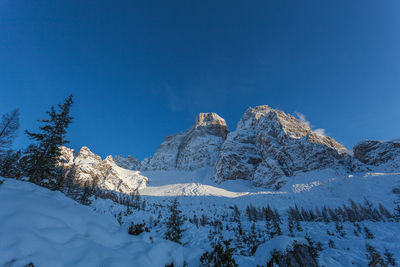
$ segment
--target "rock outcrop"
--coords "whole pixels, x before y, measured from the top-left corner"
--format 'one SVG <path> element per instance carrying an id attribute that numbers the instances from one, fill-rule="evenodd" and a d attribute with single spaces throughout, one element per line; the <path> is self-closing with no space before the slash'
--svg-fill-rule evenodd
<path id="1" fill-rule="evenodd" d="M 219 182 L 227 180 L 242 179 L 250 180 L 254 185 L 278 189 L 285 183 L 284 177 L 292 176 L 297 173 L 326 168 L 338 168 L 351 162 L 350 158 L 346 152 L 346 148 L 331 138 L 314 132 L 307 124 L 281 111 L 273 109 L 266 105 L 248 109 L 238 123 L 236 130 L 228 135 L 221 148 L 215 167 L 215 181 Z"/>
<path id="2" fill-rule="evenodd" d="M 384 169 L 388 171 L 396 171 L 400 170 L 400 139 L 396 139 L 398 140 L 386 141 L 366 140 L 359 143 L 353 148 L 354 156 L 357 159 L 361 162 L 368 165 L 375 166 L 380 166 Z"/>
<path id="3" fill-rule="evenodd" d="M 120 155 L 116 155 L 115 157 L 114 155 L 114 161 L 119 167 L 130 170 L 140 170 L 141 166 L 141 162 L 137 159 L 129 155 L 126 158 Z"/>
<path id="4" fill-rule="evenodd" d="M 60 160 L 63 164 L 64 168 L 73 174 L 73 182 L 82 185 L 88 184 L 97 186 L 99 189 L 115 191 L 122 193 L 128 194 L 146 186 L 148 179 L 137 171 L 133 171 L 121 168 L 116 165 L 111 156 L 107 156 L 103 161 L 100 156 L 94 154 L 86 147 L 82 147 L 79 152 L 75 155 L 73 150 L 63 146 L 61 148 L 61 155 Z"/>
<path id="5" fill-rule="evenodd" d="M 214 113 L 200 113 L 195 120 L 195 124 L 184 133 L 179 133 L 166 137 L 164 141 L 160 146 L 154 155 L 142 161 L 142 166 L 141 170 L 171 170 L 175 169 L 180 170 L 192 170 L 209 166 L 214 166 L 220 148 L 226 137 L 229 132 L 228 127 L 224 119 Z"/>

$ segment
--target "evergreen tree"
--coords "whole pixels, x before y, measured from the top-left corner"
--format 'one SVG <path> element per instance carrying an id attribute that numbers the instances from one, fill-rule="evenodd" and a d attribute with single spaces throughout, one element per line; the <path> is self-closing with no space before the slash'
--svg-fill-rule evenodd
<path id="1" fill-rule="evenodd" d="M 250 232 L 247 238 L 248 245 L 249 249 L 250 255 L 254 255 L 258 247 L 262 242 L 262 241 L 258 239 L 258 234 L 257 236 L 258 231 L 257 231 L 255 223 L 253 221 Z"/>
<path id="2" fill-rule="evenodd" d="M 21 156 L 21 151 L 17 151 L 9 150 L 2 155 L 0 155 L 0 176 L 5 177 L 15 178 L 19 178 L 23 175 L 19 161 Z"/>
<path id="3" fill-rule="evenodd" d="M 16 109 L 11 112 L 12 113 L 7 113 L 3 115 L 0 121 L 0 154 L 4 153 L 5 152 L 10 148 L 15 137 L 16 137 L 19 126 L 19 111 L 20 110 Z"/>
<path id="4" fill-rule="evenodd" d="M 3 115 L 0 121 L 0 176 L 13 178 L 17 178 L 21 176 L 21 170 L 19 164 L 19 160 L 21 155 L 20 151 L 15 152 L 10 149 L 13 141 L 17 134 L 19 126 L 19 112 L 17 108 L 10 113 L 7 113 Z"/>
<path id="5" fill-rule="evenodd" d="M 39 133 L 34 133 L 27 130 L 25 132 L 29 138 L 37 142 L 36 144 L 33 144 L 28 147 L 22 160 L 25 167 L 25 171 L 31 182 L 47 186 L 52 189 L 58 189 L 62 186 L 63 178 L 63 171 L 62 166 L 59 166 L 58 161 L 60 154 L 59 146 L 69 143 L 65 138 L 67 129 L 72 120 L 70 113 L 70 109 L 73 103 L 72 96 L 71 94 L 63 103 L 58 105 L 59 111 L 57 112 L 53 105 L 47 114 L 50 118 L 38 120 L 45 125 L 39 127 L 40 131 Z M 49 180 L 47 184 L 43 183 L 45 179 Z"/>
<path id="6" fill-rule="evenodd" d="M 181 215 L 182 211 L 179 208 L 179 203 L 177 198 L 176 197 L 169 207 L 170 216 L 169 217 L 167 223 L 167 231 L 165 234 L 165 239 L 170 240 L 178 243 L 181 244 L 180 239 L 181 241 L 183 231 L 182 226 L 184 222 L 183 216 Z"/>
<path id="7" fill-rule="evenodd" d="M 213 251 L 209 252 L 208 251 L 204 253 L 201 257 L 200 262 L 201 260 L 201 265 L 199 266 L 208 266 L 229 267 L 234 267 L 238 266 L 235 261 L 233 257 L 233 253 L 234 249 L 230 247 L 230 241 L 223 241 L 223 244 L 220 242 L 217 243 L 214 248 Z"/>

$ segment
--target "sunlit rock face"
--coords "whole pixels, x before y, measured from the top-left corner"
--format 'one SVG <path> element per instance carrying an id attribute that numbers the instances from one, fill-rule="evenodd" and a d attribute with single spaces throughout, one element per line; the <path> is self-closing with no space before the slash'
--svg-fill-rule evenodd
<path id="1" fill-rule="evenodd" d="M 60 160 L 70 176 L 73 180 L 73 182 L 82 185 L 94 185 L 103 190 L 110 190 L 128 194 L 146 186 L 148 179 L 137 171 L 133 171 L 121 168 L 116 165 L 111 156 L 107 156 L 103 161 L 101 157 L 93 153 L 86 147 L 82 147 L 76 155 L 73 150 L 63 146 L 59 148 L 61 152 Z"/>
<path id="2" fill-rule="evenodd" d="M 185 133 L 179 133 L 166 137 L 164 141 L 153 156 L 145 159 L 142 163 L 142 170 L 192 170 L 204 167 L 210 167 L 214 166 L 216 160 L 221 146 L 229 132 L 228 127 L 224 119 L 219 116 L 215 113 L 200 113 L 197 117 L 193 126 L 188 129 Z"/>
<path id="3" fill-rule="evenodd" d="M 361 162 L 368 165 L 374 166 L 378 166 L 387 171 L 400 171 L 400 139 L 396 140 L 387 141 L 365 140 L 359 143 L 353 148 L 354 156 L 357 159 Z"/>
<path id="4" fill-rule="evenodd" d="M 341 168 L 346 165 L 350 165 L 351 159 L 346 152 L 346 148 L 331 138 L 314 132 L 308 125 L 292 116 L 264 105 L 248 109 L 238 123 L 235 131 L 230 133 L 221 148 L 215 167 L 215 181 L 219 182 L 227 180 L 242 179 L 250 180 L 254 185 L 278 189 L 287 181 L 287 177 L 293 176 L 297 173 L 326 168 Z"/>

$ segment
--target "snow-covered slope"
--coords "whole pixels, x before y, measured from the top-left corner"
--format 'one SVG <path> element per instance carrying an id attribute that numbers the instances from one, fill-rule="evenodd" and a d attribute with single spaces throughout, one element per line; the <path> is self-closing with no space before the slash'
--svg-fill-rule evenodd
<path id="1" fill-rule="evenodd" d="M 96 185 L 101 189 L 106 190 L 110 190 L 128 194 L 138 189 L 145 187 L 148 179 L 137 171 L 128 170 L 117 166 L 110 155 L 106 159 L 102 160 L 100 156 L 94 154 L 86 147 L 82 147 L 75 156 L 73 150 L 65 147 L 61 147 L 61 160 L 63 163 L 65 168 L 72 172 L 72 176 L 75 183 L 82 185 L 88 184 L 89 185 Z"/>
<path id="2" fill-rule="evenodd" d="M 373 168 L 373 166 L 379 166 L 379 170 L 392 171 L 400 171 L 400 139 L 396 139 L 398 140 L 386 141 L 365 140 L 359 143 L 353 148 L 354 156 L 356 158 L 363 163 L 369 165 Z"/>
<path id="3" fill-rule="evenodd" d="M 172 170 L 176 169 L 181 170 L 191 170 L 214 165 L 220 148 L 229 131 L 226 122 L 221 117 L 214 113 L 200 113 L 195 120 L 195 124 L 184 133 L 179 133 L 166 137 L 164 141 L 153 156 L 145 159 L 142 163 L 142 170 Z"/>
<path id="4" fill-rule="evenodd" d="M 298 173 L 327 168 L 341 168 L 350 164 L 350 158 L 346 153 L 346 148 L 331 138 L 314 132 L 307 124 L 281 111 L 273 109 L 266 105 L 248 109 L 239 122 L 235 131 L 230 133 L 221 148 L 215 168 L 215 180 L 220 181 L 240 179 L 250 180 L 254 185 L 278 189 L 287 181 L 286 177 L 292 176 Z"/>
<path id="5" fill-rule="evenodd" d="M 175 243 L 145 234 L 139 237 L 128 235 L 126 227 L 120 227 L 114 217 L 107 214 L 100 214 L 95 212 L 89 207 L 81 205 L 66 197 L 61 193 L 48 190 L 29 183 L 10 179 L 1 179 L 6 181 L 0 186 L 0 237 L 0 266 L 24 266 L 31 262 L 36 266 L 82 266 L 86 267 L 93 266 L 156 266 L 163 267 L 167 264 L 173 263 L 177 266 L 182 266 L 185 261 L 191 266 L 196 266 L 202 250 L 185 248 Z"/>

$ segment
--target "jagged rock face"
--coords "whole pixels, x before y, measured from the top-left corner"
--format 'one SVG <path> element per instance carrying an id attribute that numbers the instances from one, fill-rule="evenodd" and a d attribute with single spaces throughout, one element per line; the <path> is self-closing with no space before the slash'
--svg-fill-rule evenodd
<path id="1" fill-rule="evenodd" d="M 116 155 L 115 157 L 114 155 L 114 161 L 119 167 L 130 170 L 139 170 L 141 167 L 141 162 L 135 158 L 131 156 L 127 156 L 126 158 L 120 155 Z"/>
<path id="2" fill-rule="evenodd" d="M 228 127 L 224 119 L 214 113 L 200 113 L 197 117 L 193 126 L 184 133 L 180 133 L 168 136 L 160 146 L 154 155 L 145 159 L 142 163 L 142 170 L 170 170 L 174 169 L 183 170 L 192 170 L 203 167 L 213 166 L 216 160 L 220 148 L 226 137 L 229 132 Z"/>
<path id="3" fill-rule="evenodd" d="M 68 169 L 73 175 L 73 181 L 81 185 L 92 184 L 104 190 L 110 190 L 128 194 L 138 189 L 145 187 L 148 181 L 147 177 L 143 176 L 137 171 L 126 170 L 117 166 L 110 155 L 106 159 L 102 160 L 100 156 L 93 154 L 87 147 L 83 147 L 75 156 L 73 150 L 63 146 L 60 147 L 61 153 L 60 159 L 63 164 L 64 168 Z"/>
<path id="4" fill-rule="evenodd" d="M 376 166 L 383 166 L 387 170 L 391 171 L 400 169 L 400 139 L 396 140 L 386 141 L 365 140 L 357 144 L 353 149 L 354 157 L 364 164 Z"/>
<path id="5" fill-rule="evenodd" d="M 350 157 L 345 153 L 346 148 L 331 138 L 316 133 L 305 123 L 292 116 L 266 106 L 259 106 L 254 108 L 249 108 L 238 123 L 236 131 L 230 133 L 222 146 L 215 168 L 215 181 L 220 182 L 225 180 L 244 179 L 250 180 L 256 186 L 261 186 L 278 189 L 286 182 L 282 177 L 292 176 L 297 173 L 337 166 L 350 163 Z"/>

